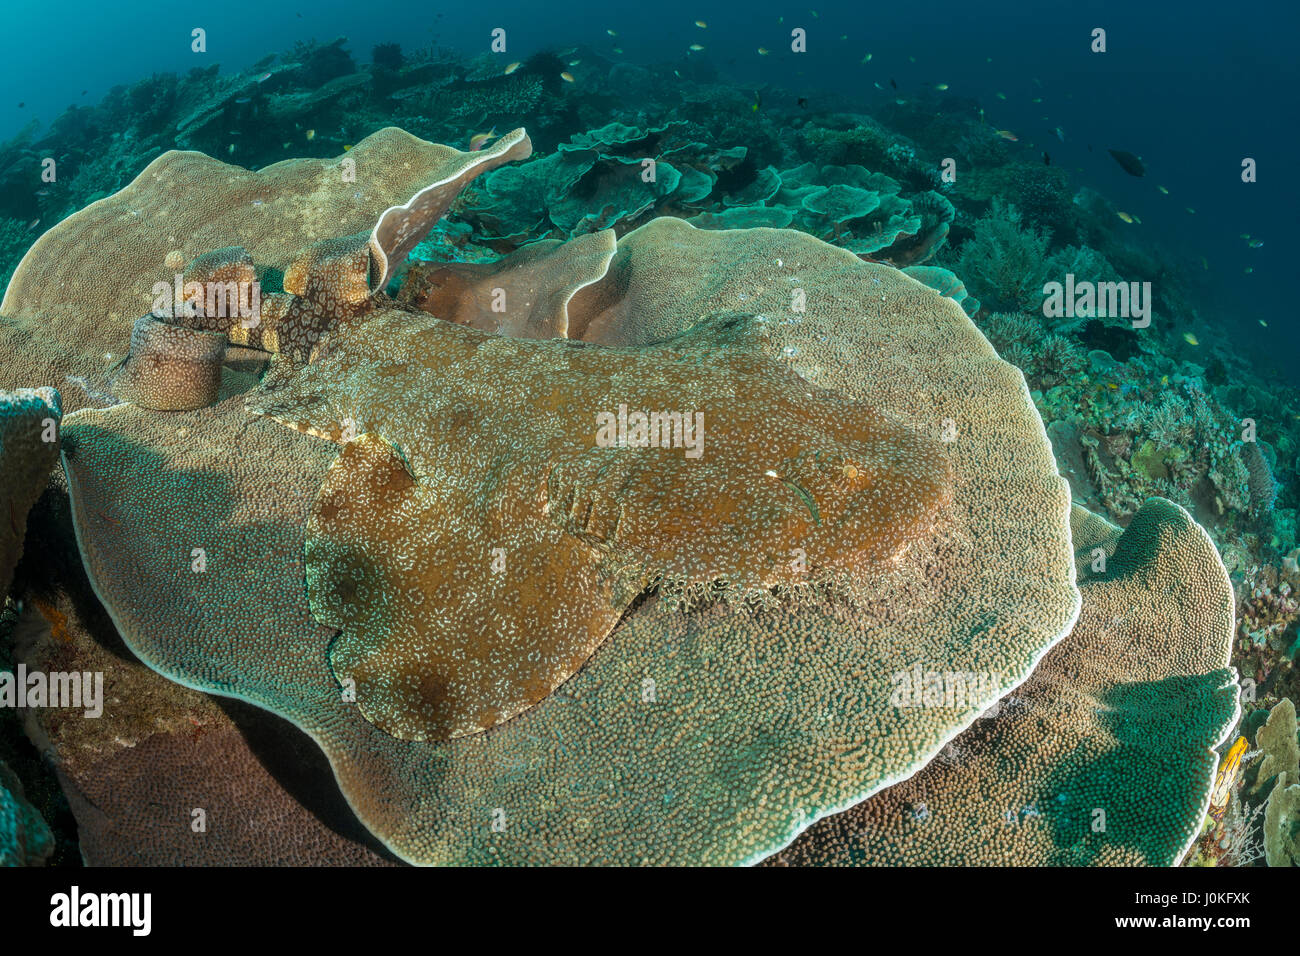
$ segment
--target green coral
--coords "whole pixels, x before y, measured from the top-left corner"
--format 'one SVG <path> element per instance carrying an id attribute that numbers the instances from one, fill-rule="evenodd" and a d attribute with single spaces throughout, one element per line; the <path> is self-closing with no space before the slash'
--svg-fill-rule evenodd
<path id="1" fill-rule="evenodd" d="M 1013 206 L 994 198 L 990 212 L 975 223 L 973 236 L 963 246 L 956 270 L 980 298 L 999 310 L 1031 311 L 1041 304 L 1044 284 L 1051 272 L 1048 262 L 1048 237 L 1035 229 L 1023 227 L 1020 212 Z"/>

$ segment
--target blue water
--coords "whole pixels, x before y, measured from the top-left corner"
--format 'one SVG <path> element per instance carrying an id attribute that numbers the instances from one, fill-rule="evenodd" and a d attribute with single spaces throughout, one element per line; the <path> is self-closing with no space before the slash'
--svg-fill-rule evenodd
<path id="1" fill-rule="evenodd" d="M 8 138 L 34 116 L 48 123 L 71 103 L 94 104 L 115 84 L 216 63 L 233 72 L 298 41 L 346 35 L 357 63 L 367 62 L 372 45 L 396 39 L 408 50 L 431 42 L 471 54 L 485 50 L 494 26 L 508 29 L 511 59 L 556 46 L 621 47 L 628 61 L 679 61 L 696 41 L 724 77 L 742 86 L 772 85 L 812 99 L 829 91 L 858 96 L 870 107 L 942 82 L 951 94 L 977 98 L 995 127 L 1014 131 L 1030 157 L 1048 149 L 1054 161 L 1140 219 L 1141 236 L 1174 254 L 1194 279 L 1197 304 L 1211 325 L 1260 357 L 1260 370 L 1300 379 L 1293 360 L 1300 338 L 1290 288 L 1300 188 L 1288 165 L 1300 149 L 1293 103 L 1297 75 L 1294 40 L 1300 20 L 1296 5 L 1269 2 L 1231 8 L 1198 0 L 1150 3 L 928 2 L 924 4 L 661 2 L 644 5 L 585 2 L 401 3 L 390 0 L 293 2 L 94 3 L 72 0 L 59 6 L 6 4 L 0 16 L 0 62 L 7 98 L 0 103 L 0 139 Z M 1142 155 L 1149 174 L 1133 179 L 1110 159 L 1107 147 Z M 1258 183 L 1242 184 L 1239 165 L 1246 155 L 1258 160 Z M 789 53 L 790 28 L 808 31 L 808 53 Z M 1107 29 L 1108 53 L 1090 53 L 1090 30 Z M 207 53 L 190 51 L 192 28 L 207 29 Z M 1261 248 L 1248 249 L 1242 232 L 1265 241 Z"/>

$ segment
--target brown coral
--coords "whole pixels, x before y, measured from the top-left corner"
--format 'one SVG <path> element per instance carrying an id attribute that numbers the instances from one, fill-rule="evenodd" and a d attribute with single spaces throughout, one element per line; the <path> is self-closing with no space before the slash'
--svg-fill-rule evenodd
<path id="1" fill-rule="evenodd" d="M 330 652 L 335 674 L 345 686 L 351 679 L 362 711 L 396 737 L 422 739 L 476 732 L 510 717 L 544 697 L 577 669 L 646 585 L 663 582 L 680 594 L 726 589 L 740 598 L 775 587 L 791 587 L 838 570 L 856 579 L 929 532 L 950 491 L 944 447 L 805 383 L 759 349 L 758 327 L 747 315 L 722 315 L 661 346 L 619 351 L 501 338 L 396 310 L 372 315 L 362 326 L 336 331 L 292 382 L 251 398 L 252 406 L 296 428 L 337 439 L 361 432 L 330 469 L 307 532 L 308 589 L 317 619 L 345 630 Z M 613 424 L 620 414 L 632 423 L 620 444 Z M 510 383 L 509 403 L 492 383 Z"/>

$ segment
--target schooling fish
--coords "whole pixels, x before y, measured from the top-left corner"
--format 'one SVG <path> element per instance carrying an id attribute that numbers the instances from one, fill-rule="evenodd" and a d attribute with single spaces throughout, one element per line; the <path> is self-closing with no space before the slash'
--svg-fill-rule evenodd
<path id="1" fill-rule="evenodd" d="M 861 61 L 863 64 L 867 63 L 872 60 L 873 55 L 872 53 L 866 53 Z"/>
<path id="2" fill-rule="evenodd" d="M 305 137 L 307 141 L 313 141 L 317 132 L 313 129 L 308 129 L 305 133 Z"/>
<path id="3" fill-rule="evenodd" d="M 765 56 L 769 55 L 770 51 L 763 47 L 758 47 L 757 51 L 759 55 Z"/>
<path id="4" fill-rule="evenodd" d="M 1060 141 L 1063 142 L 1065 141 L 1065 135 L 1063 131 L 1062 127 L 1059 126 L 1054 129 L 1055 134 Z"/>
<path id="5" fill-rule="evenodd" d="M 1167 195 L 1169 194 L 1169 190 L 1162 185 L 1158 185 L 1158 189 L 1162 194 Z"/>
<path id="6" fill-rule="evenodd" d="M 703 20 L 696 20 L 694 22 L 697 27 L 702 29 L 707 28 L 707 23 Z"/>
<path id="7" fill-rule="evenodd" d="M 606 32 L 611 37 L 615 37 L 618 35 L 617 32 L 611 29 L 607 29 Z"/>
<path id="8" fill-rule="evenodd" d="M 520 61 L 514 61 L 507 65 L 504 71 L 503 75 L 509 75 L 519 68 L 521 64 Z"/>
<path id="9" fill-rule="evenodd" d="M 1122 211 L 1118 211 L 1117 215 L 1120 219 L 1126 223 L 1132 224 L 1134 222 L 1134 218 L 1126 212 Z"/>
<path id="10" fill-rule="evenodd" d="M 574 83 L 575 79 L 572 74 L 567 71 L 560 72 L 560 78 L 566 82 L 570 83 Z"/>
<path id="11" fill-rule="evenodd" d="M 1143 177 L 1146 171 L 1144 165 L 1138 156 L 1126 151 L 1109 149 L 1108 152 L 1125 171 L 1136 177 Z"/>
<path id="12" fill-rule="evenodd" d="M 1183 334 L 1184 341 L 1188 344 L 1194 346 L 1199 346 L 1199 342 L 1195 335 L 1189 332 Z"/>
<path id="13" fill-rule="evenodd" d="M 1253 239 L 1249 241 L 1248 246 L 1253 249 L 1262 247 L 1265 243 L 1261 240 L 1257 239 Z"/>
<path id="14" fill-rule="evenodd" d="M 495 126 L 490 131 L 486 132 L 477 133 L 471 136 L 469 143 L 469 151 L 477 151 L 483 148 L 486 143 L 495 136 Z"/>
<path id="15" fill-rule="evenodd" d="M 689 46 L 689 50 L 696 52 L 702 51 L 706 48 L 704 46 L 698 43 L 694 43 Z"/>
<path id="16" fill-rule="evenodd" d="M 1008 141 L 1018 141 L 1018 137 L 1012 132 L 1008 130 L 998 130 L 996 134 Z"/>
<path id="17" fill-rule="evenodd" d="M 945 83 L 936 84 L 935 89 L 939 91 L 945 91 L 949 89 L 949 84 Z"/>

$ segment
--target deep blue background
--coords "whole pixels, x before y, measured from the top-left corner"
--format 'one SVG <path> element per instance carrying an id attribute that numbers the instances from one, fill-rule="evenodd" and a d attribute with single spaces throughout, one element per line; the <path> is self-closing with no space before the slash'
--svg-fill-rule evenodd
<path id="1" fill-rule="evenodd" d="M 886 97 L 872 85 L 895 79 L 903 96 L 925 84 L 948 83 L 951 91 L 979 98 L 994 126 L 1014 130 L 1026 148 L 1049 148 L 1055 161 L 1141 219 L 1140 229 L 1200 271 L 1198 305 L 1216 327 L 1259 352 L 1262 367 L 1276 366 L 1294 375 L 1300 335 L 1290 287 L 1295 271 L 1300 190 L 1291 166 L 1300 148 L 1294 101 L 1300 4 L 1175 2 L 972 2 L 783 4 L 770 2 L 545 2 L 401 3 L 390 0 L 319 0 L 285 3 L 242 0 L 164 4 L 67 2 L 18 6 L 7 0 L 0 15 L 0 60 L 6 97 L 0 104 L 0 138 L 7 138 L 34 115 L 48 122 L 70 103 L 95 102 L 115 83 L 129 83 L 156 71 L 181 71 L 215 62 L 235 71 L 300 39 L 328 40 L 345 33 L 357 62 L 368 62 L 372 44 L 396 39 L 409 50 L 433 41 L 471 53 L 486 49 L 493 26 L 508 29 L 511 60 L 545 47 L 585 43 L 605 50 L 619 44 L 628 60 L 678 60 L 691 42 L 702 42 L 723 73 L 745 84 L 764 82 L 813 94 L 820 90 L 860 91 L 867 103 Z M 1129 178 L 1105 153 L 1109 146 L 1141 154 L 1150 170 L 1146 179 Z M 792 26 L 808 29 L 808 54 L 788 53 Z M 1244 155 L 1258 160 L 1260 182 L 1245 186 L 1239 176 Z M 1098 25 L 1108 30 L 1108 53 L 1090 53 L 1090 30 Z M 207 29 L 208 53 L 190 52 L 190 29 Z M 1265 240 L 1262 249 L 1248 249 L 1241 232 Z M 1064 144 L 1051 131 L 1058 125 L 1066 132 Z"/>

